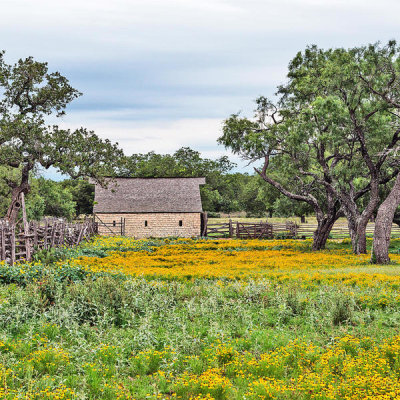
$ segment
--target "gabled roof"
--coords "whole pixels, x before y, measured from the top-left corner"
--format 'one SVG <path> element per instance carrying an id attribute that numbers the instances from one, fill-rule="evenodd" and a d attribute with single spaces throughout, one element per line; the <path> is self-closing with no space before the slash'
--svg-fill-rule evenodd
<path id="1" fill-rule="evenodd" d="M 109 181 L 107 187 L 102 187 L 97 183 L 95 187 L 95 198 L 94 213 L 141 213 L 164 212 L 202 212 L 202 205 L 200 195 L 199 185 L 205 184 L 205 178 L 115 178 Z"/>

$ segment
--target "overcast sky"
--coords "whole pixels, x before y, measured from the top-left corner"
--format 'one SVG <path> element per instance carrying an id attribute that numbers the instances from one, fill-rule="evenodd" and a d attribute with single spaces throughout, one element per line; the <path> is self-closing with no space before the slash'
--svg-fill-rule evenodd
<path id="1" fill-rule="evenodd" d="M 83 92 L 83 96 L 70 105 L 60 125 L 72 128 L 83 126 L 94 130 L 101 136 L 119 142 L 127 154 L 154 151 L 164 153 L 172 152 L 183 146 L 189 146 L 208 157 L 216 157 L 227 152 L 215 142 L 221 131 L 222 120 L 240 109 L 246 114 L 252 111 L 255 98 L 260 95 L 272 96 L 277 85 L 284 82 L 288 63 L 295 54 L 311 43 L 324 47 L 348 47 L 399 38 L 400 28 L 400 2 L 396 0 L 195 0 L 2 0 L 0 18 L 0 48 L 6 50 L 6 60 L 10 62 L 29 56 L 48 62 L 50 71 L 58 70 L 70 80 L 73 86 Z"/>

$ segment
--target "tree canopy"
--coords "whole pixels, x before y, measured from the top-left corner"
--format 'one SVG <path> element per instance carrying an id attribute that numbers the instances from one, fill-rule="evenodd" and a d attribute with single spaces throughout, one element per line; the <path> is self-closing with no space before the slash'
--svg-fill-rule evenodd
<path id="1" fill-rule="evenodd" d="M 379 203 L 379 185 L 390 181 L 399 172 L 392 165 L 391 151 L 396 147 L 399 139 L 398 113 L 395 105 L 390 102 L 394 94 L 389 94 L 387 99 L 375 93 L 392 93 L 396 86 L 393 72 L 398 66 L 397 48 L 395 42 L 389 42 L 386 46 L 372 45 L 350 49 L 323 50 L 311 45 L 303 52 L 299 52 L 290 63 L 286 83 L 278 88 L 276 103 L 262 96 L 256 100 L 257 106 L 254 119 L 243 118 L 236 113 L 225 121 L 223 134 L 218 141 L 234 152 L 251 161 L 263 160 L 263 166 L 255 169 L 263 179 L 290 199 L 303 202 L 313 208 L 318 220 L 318 227 L 315 237 L 315 248 L 323 247 L 334 222 L 342 212 L 347 216 L 354 252 L 366 252 L 365 232 L 367 223 Z M 378 82 L 379 89 L 373 89 L 370 82 Z M 367 195 L 367 201 L 359 201 Z"/>
<path id="2" fill-rule="evenodd" d="M 107 139 L 103 140 L 93 132 L 82 127 L 76 130 L 62 129 L 56 125 L 48 125 L 47 120 L 48 116 L 52 115 L 59 117 L 63 115 L 68 104 L 82 94 L 72 87 L 67 79 L 58 72 L 49 72 L 47 63 L 35 61 L 32 57 L 21 59 L 13 65 L 7 64 L 4 59 L 4 52 L 0 52 L 0 165 L 20 170 L 20 177 L 19 181 L 9 180 L 8 184 L 12 190 L 12 199 L 6 216 L 11 222 L 16 220 L 20 204 L 19 199 L 21 193 L 29 193 L 29 174 L 38 166 L 46 169 L 53 167 L 60 172 L 75 178 L 83 176 L 88 176 L 100 181 L 105 176 L 113 175 L 123 155 L 117 144 L 113 144 Z"/>

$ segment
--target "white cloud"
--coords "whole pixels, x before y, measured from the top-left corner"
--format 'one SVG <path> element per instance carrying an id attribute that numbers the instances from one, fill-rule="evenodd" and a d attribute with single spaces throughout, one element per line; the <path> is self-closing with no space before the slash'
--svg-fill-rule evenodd
<path id="1" fill-rule="evenodd" d="M 348 45 L 363 38 L 368 41 L 375 39 L 383 34 L 385 38 L 398 32 L 400 4 L 393 0 L 374 1 L 370 0 L 279 0 L 226 0 L 201 1 L 195 0 L 68 0 L 3 0 L 0 18 L 0 28 L 3 44 L 16 56 L 34 51 L 37 56 L 49 56 L 50 51 L 53 59 L 80 61 L 76 57 L 93 60 L 112 60 L 116 57 L 126 60 L 136 53 L 173 53 L 188 54 L 192 48 L 204 53 L 244 47 L 242 51 L 267 44 L 270 49 L 279 51 L 280 41 L 286 37 L 297 43 L 303 38 L 310 41 L 310 34 L 315 41 L 334 35 Z"/>
<path id="2" fill-rule="evenodd" d="M 190 147 L 199 150 L 206 157 L 214 158 L 225 154 L 236 159 L 238 158 L 229 153 L 221 146 L 216 146 L 217 138 L 222 134 L 222 120 L 214 118 L 190 119 L 147 121 L 139 121 L 133 122 L 125 119 L 125 114 L 130 111 L 116 111 L 108 113 L 101 112 L 81 113 L 76 113 L 63 119 L 59 125 L 63 128 L 75 129 L 80 127 L 82 119 L 87 121 L 87 128 L 95 131 L 100 137 L 107 138 L 112 138 L 117 141 L 128 155 L 135 153 L 145 153 L 153 150 L 158 153 L 171 153 L 182 147 Z"/>
<path id="3" fill-rule="evenodd" d="M 314 43 L 323 47 L 346 47 L 391 39 L 400 32 L 400 3 L 396 0 L 246 0 L 8 0 L 2 0 L 0 24 L 1 47 L 7 50 L 7 60 L 33 55 L 37 59 L 49 61 L 50 69 L 60 70 L 85 95 L 73 105 L 63 123 L 71 127 L 84 126 L 93 129 L 102 136 L 121 143 L 126 153 L 155 151 L 170 152 L 182 146 L 190 146 L 208 156 L 223 154 L 224 150 L 216 145 L 222 120 L 232 113 L 244 109 L 247 113 L 252 109 L 254 98 L 261 94 L 271 96 L 276 86 L 284 81 L 288 61 L 308 44 Z"/>

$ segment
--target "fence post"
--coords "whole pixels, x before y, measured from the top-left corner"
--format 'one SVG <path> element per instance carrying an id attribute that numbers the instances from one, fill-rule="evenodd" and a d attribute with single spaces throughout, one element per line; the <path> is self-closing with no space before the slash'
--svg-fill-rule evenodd
<path id="1" fill-rule="evenodd" d="M 5 235 L 5 227 L 2 223 L 1 225 L 1 260 L 5 260 L 6 258 L 6 252 Z"/>
<path id="2" fill-rule="evenodd" d="M 55 237 L 58 224 L 54 221 L 53 222 L 51 236 L 51 242 L 50 246 L 51 248 L 54 247 L 55 241 Z"/>
<path id="3" fill-rule="evenodd" d="M 34 247 L 38 247 L 38 236 L 37 225 L 36 221 L 33 225 L 33 229 L 34 241 Z"/>
<path id="4" fill-rule="evenodd" d="M 10 236 L 11 254 L 11 265 L 13 265 L 14 264 L 16 260 L 15 241 L 15 226 L 12 226 L 10 229 Z"/>
<path id="5" fill-rule="evenodd" d="M 207 235 L 208 218 L 208 214 L 205 212 L 204 212 L 200 215 L 202 215 L 202 231 L 200 232 L 201 236 L 206 237 Z"/>
<path id="6" fill-rule="evenodd" d="M 22 209 L 23 219 L 23 223 L 25 239 L 26 260 L 29 261 L 31 260 L 30 237 L 29 239 L 29 225 L 27 219 L 24 194 L 22 191 L 20 195 Z"/>
<path id="7" fill-rule="evenodd" d="M 233 220 L 229 219 L 229 237 L 232 238 L 233 236 L 233 226 L 232 221 Z"/>
<path id="8" fill-rule="evenodd" d="M 77 239 L 75 244 L 76 246 L 79 245 L 80 242 L 82 238 L 84 231 L 84 224 L 82 224 L 79 231 Z"/>
<path id="9" fill-rule="evenodd" d="M 44 241 L 43 246 L 44 247 L 42 248 L 47 249 L 48 241 L 48 221 L 46 217 L 45 221 L 44 234 L 43 243 Z"/>
<path id="10" fill-rule="evenodd" d="M 65 221 L 63 221 L 61 229 L 61 232 L 60 243 L 58 243 L 62 246 L 64 246 L 65 242 Z"/>

